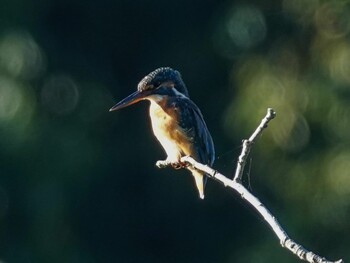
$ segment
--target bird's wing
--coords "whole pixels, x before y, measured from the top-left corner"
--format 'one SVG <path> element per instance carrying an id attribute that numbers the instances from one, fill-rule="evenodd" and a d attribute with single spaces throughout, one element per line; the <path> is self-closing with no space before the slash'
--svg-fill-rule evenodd
<path id="1" fill-rule="evenodd" d="M 189 98 L 181 96 L 177 96 L 167 102 L 172 104 L 170 106 L 174 107 L 177 112 L 177 118 L 179 126 L 181 127 L 188 137 L 192 139 L 193 143 L 193 148 L 198 159 L 201 163 L 212 165 L 214 161 L 215 157 L 215 153 L 213 141 L 202 115 L 199 109 Z"/>

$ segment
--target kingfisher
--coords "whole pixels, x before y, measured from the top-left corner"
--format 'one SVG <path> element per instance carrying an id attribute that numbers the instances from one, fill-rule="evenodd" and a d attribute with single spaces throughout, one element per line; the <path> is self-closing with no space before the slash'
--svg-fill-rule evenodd
<path id="1" fill-rule="evenodd" d="M 168 164 L 177 169 L 186 167 L 180 160 L 182 156 L 190 156 L 198 162 L 212 166 L 215 158 L 214 144 L 200 110 L 193 101 L 189 98 L 189 94 L 181 75 L 178 71 L 168 67 L 161 67 L 148 74 L 138 84 L 136 91 L 119 102 L 109 110 L 112 111 L 127 107 L 142 100 L 146 100 L 150 101 L 149 113 L 152 125 L 153 133 L 162 146 L 167 156 L 166 160 L 157 162 Z M 204 173 L 191 167 L 186 168 L 192 173 L 200 198 L 204 200 L 204 188 L 206 183 L 207 177 Z"/>

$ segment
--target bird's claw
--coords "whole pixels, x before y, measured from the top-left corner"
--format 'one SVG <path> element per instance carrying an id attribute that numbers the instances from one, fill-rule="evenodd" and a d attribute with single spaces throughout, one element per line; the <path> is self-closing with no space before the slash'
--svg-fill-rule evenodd
<path id="1" fill-rule="evenodd" d="M 171 165 L 174 169 L 178 169 L 185 168 L 189 165 L 188 164 L 180 161 L 176 162 L 172 162 Z"/>
<path id="2" fill-rule="evenodd" d="M 173 168 L 177 170 L 183 168 L 180 162 L 171 162 L 172 169 Z"/>

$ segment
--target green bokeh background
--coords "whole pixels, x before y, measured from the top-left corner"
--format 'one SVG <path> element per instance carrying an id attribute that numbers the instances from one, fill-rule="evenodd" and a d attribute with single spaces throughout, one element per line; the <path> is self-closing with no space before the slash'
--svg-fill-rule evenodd
<path id="1" fill-rule="evenodd" d="M 273 213 L 293 238 L 308 248 L 330 259 L 350 259 L 350 103 L 350 1 L 346 0 L 194 1 L 132 1 L 0 0 L 0 262 L 8 263 L 45 262 L 182 262 L 299 262 L 297 258 L 279 246 L 278 241 L 263 220 L 235 194 L 214 181 L 208 181 L 205 201 L 199 200 L 188 171 L 157 170 L 153 164 L 166 156 L 151 133 L 146 101 L 119 112 L 107 112 L 115 102 L 134 91 L 139 80 L 157 67 L 170 66 L 180 71 L 189 89 L 191 97 L 201 109 L 214 140 L 218 157 L 214 167 L 229 176 L 233 174 L 242 139 L 248 137 L 270 106 L 277 110 L 277 117 L 254 146 L 244 181 Z"/>

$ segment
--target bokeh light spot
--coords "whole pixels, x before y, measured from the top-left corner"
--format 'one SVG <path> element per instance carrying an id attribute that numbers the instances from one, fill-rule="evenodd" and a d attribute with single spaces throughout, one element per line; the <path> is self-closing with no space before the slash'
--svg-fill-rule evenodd
<path id="1" fill-rule="evenodd" d="M 261 43 L 265 38 L 267 29 L 264 17 L 261 11 L 255 7 L 249 6 L 239 6 L 234 8 L 232 13 L 227 23 L 227 27 L 228 33 L 230 37 L 233 42 L 237 47 L 247 49 L 255 46 Z"/>
<path id="2" fill-rule="evenodd" d="M 267 29 L 265 18 L 261 10 L 253 6 L 247 5 L 234 5 L 232 6 L 223 6 L 222 12 L 215 17 L 215 24 L 213 38 L 212 38 L 214 47 L 219 54 L 224 57 L 230 59 L 234 59 L 247 50 L 256 47 L 266 39 Z"/>
<path id="3" fill-rule="evenodd" d="M 283 9 L 288 13 L 292 15 L 296 18 L 299 23 L 306 24 L 310 24 L 312 21 L 313 15 L 318 7 L 319 7 L 319 0 L 283 0 L 282 5 Z"/>
<path id="4" fill-rule="evenodd" d="M 327 137 L 331 139 L 334 139 L 334 137 L 338 139 L 344 139 L 349 140 L 350 138 L 350 106 L 344 103 L 345 104 L 336 104 L 332 105 L 328 114 L 325 119 L 325 125 L 326 131 L 328 136 Z"/>
<path id="5" fill-rule="evenodd" d="M 44 85 L 41 94 L 41 99 L 44 106 L 50 111 L 59 115 L 63 115 L 71 113 L 77 105 L 79 98 L 79 93 L 78 88 L 74 81 L 73 81 L 71 77 L 64 75 L 54 75 L 49 78 Z"/>
<path id="6" fill-rule="evenodd" d="M 350 14 L 350 9 L 345 6 L 343 1 L 328 1 L 318 8 L 315 14 L 315 25 L 321 34 L 328 38 L 337 38 L 341 37 L 345 35 L 349 32 L 350 28 L 350 22 L 349 18 Z"/>
<path id="7" fill-rule="evenodd" d="M 242 95 L 250 95 L 250 102 L 251 100 L 255 106 L 258 101 L 265 101 L 268 105 L 271 101 L 274 103 L 281 100 L 279 98 L 283 98 L 285 94 L 285 89 L 278 77 L 273 74 L 271 66 L 259 57 L 254 57 L 244 62 L 240 67 L 238 74 L 238 79 L 241 85 L 244 86 L 243 93 Z"/>
<path id="8" fill-rule="evenodd" d="M 21 90 L 18 86 L 17 83 L 7 78 L 1 77 L 0 78 L 0 121 L 7 121 L 13 119 L 15 116 L 22 103 L 23 99 L 22 92 L 21 94 Z"/>
<path id="9" fill-rule="evenodd" d="M 297 152 L 301 150 L 308 144 L 310 136 L 310 131 L 309 126 L 306 120 L 303 115 L 297 113 L 293 110 L 288 110 L 278 110 L 283 118 L 279 119 L 279 126 L 273 126 L 271 130 L 273 138 L 277 145 L 284 150 L 290 152 Z"/>
<path id="10" fill-rule="evenodd" d="M 46 64 L 43 53 L 40 48 L 34 40 L 29 33 L 25 32 L 18 31 L 14 31 L 7 34 L 3 36 L 0 40 L 0 64 L 2 68 L 3 68 L 14 77 L 20 77 L 28 79 L 32 79 L 38 77 L 45 69 Z"/>
<path id="11" fill-rule="evenodd" d="M 18 150 L 17 146 L 19 146 L 28 139 L 33 137 L 36 134 L 31 132 L 32 125 L 36 107 L 36 100 L 35 95 L 30 85 L 20 81 L 0 76 L 0 130 L 2 134 L 1 141 L 3 151 L 11 150 Z"/>
<path id="12" fill-rule="evenodd" d="M 350 151 L 346 150 L 339 150 L 337 151 L 332 151 L 330 156 L 330 160 L 328 163 L 328 181 L 331 188 L 337 193 L 341 195 L 347 195 L 350 200 Z"/>
<path id="13" fill-rule="evenodd" d="M 342 44 L 337 45 L 335 49 L 333 50 L 332 55 L 329 61 L 329 69 L 331 77 L 335 80 L 342 83 L 349 84 L 350 84 L 350 45 L 346 43 L 342 43 Z"/>

